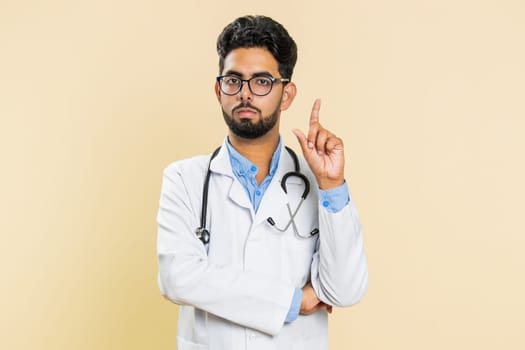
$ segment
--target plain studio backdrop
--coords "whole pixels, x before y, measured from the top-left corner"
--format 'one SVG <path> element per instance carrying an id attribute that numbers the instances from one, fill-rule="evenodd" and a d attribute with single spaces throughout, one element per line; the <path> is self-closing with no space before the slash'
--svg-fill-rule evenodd
<path id="1" fill-rule="evenodd" d="M 347 178 L 362 219 L 369 264 L 369 290 L 363 301 L 351 308 L 334 310 L 330 318 L 330 349 L 525 349 L 525 227 L 524 223 L 525 79 L 525 4 L 522 0 L 278 1 L 249 2 L 245 1 L 28 1 L 0 0 L 0 235 L 0 349 L 175 349 L 177 306 L 161 298 L 156 282 L 156 216 L 163 168 L 176 159 L 211 152 L 227 133 L 212 87 L 218 71 L 215 41 L 222 28 L 239 15 L 266 14 L 282 22 L 299 44 L 299 58 L 294 77 L 299 92 L 293 107 L 282 115 L 282 135 L 287 145 L 300 149 L 290 130 L 295 127 L 306 130 L 313 100 L 322 97 L 321 121 L 345 140 L 347 159 Z"/>

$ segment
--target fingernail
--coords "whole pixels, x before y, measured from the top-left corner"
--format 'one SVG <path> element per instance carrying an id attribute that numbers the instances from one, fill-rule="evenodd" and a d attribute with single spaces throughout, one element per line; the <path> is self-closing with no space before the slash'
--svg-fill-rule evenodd
<path id="1" fill-rule="evenodd" d="M 313 143 L 309 141 L 308 144 L 308 146 L 311 150 L 314 146 L 314 144 Z"/>

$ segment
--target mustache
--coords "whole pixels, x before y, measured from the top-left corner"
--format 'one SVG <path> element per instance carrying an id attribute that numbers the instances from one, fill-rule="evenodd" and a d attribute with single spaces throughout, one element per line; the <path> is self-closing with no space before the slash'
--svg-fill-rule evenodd
<path id="1" fill-rule="evenodd" d="M 232 109 L 232 113 L 239 109 L 244 108 L 249 108 L 254 110 L 259 113 L 261 113 L 260 109 L 252 105 L 248 102 L 241 102 L 241 103 Z"/>

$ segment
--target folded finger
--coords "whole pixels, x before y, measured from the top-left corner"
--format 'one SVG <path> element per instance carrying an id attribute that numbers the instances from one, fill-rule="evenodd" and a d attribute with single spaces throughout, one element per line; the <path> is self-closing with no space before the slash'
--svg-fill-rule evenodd
<path id="1" fill-rule="evenodd" d="M 327 139 L 326 143 L 326 147 L 325 148 L 327 153 L 329 153 L 335 150 L 338 150 L 343 149 L 343 144 L 342 139 L 339 138 L 334 135 L 332 135 Z"/>
<path id="2" fill-rule="evenodd" d="M 321 129 L 318 133 L 317 137 L 316 146 L 317 151 L 319 154 L 326 153 L 327 153 L 327 143 L 330 138 L 332 135 L 327 130 L 323 129 Z"/>
<path id="3" fill-rule="evenodd" d="M 308 138 L 307 136 L 308 142 L 308 147 L 311 149 L 315 147 L 316 147 L 318 140 L 318 135 L 321 128 L 319 123 L 315 123 L 311 124 L 308 131 Z"/>
<path id="4" fill-rule="evenodd" d="M 292 131 L 296 137 L 304 154 L 306 151 L 308 147 L 308 142 L 307 138 L 301 130 L 297 129 L 293 129 Z"/>

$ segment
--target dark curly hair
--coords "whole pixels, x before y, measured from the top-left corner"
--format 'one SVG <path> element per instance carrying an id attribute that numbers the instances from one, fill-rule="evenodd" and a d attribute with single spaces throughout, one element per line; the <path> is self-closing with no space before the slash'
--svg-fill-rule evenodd
<path id="1" fill-rule="evenodd" d="M 282 25 L 269 17 L 263 16 L 244 16 L 238 18 L 224 28 L 217 40 L 217 52 L 219 56 L 219 72 L 223 72 L 225 57 L 233 50 L 239 48 L 247 48 L 258 47 L 267 49 L 273 56 L 278 63 L 279 72 L 283 78 L 291 79 L 297 59 L 297 47 L 295 42 Z"/>

